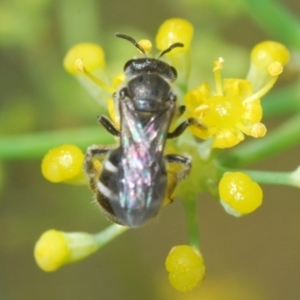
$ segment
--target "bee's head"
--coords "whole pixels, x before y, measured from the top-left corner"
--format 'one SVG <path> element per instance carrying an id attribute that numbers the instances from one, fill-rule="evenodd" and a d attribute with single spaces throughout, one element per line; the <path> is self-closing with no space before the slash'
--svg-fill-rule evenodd
<path id="1" fill-rule="evenodd" d="M 164 62 L 159 59 L 164 55 L 169 52 L 173 49 L 177 47 L 181 47 L 185 46 L 181 43 L 173 43 L 166 49 L 160 53 L 157 59 L 153 58 L 148 58 L 145 50 L 140 44 L 136 42 L 136 40 L 129 36 L 121 33 L 116 33 L 116 36 L 127 40 L 134 44 L 134 46 L 138 48 L 145 56 L 145 58 L 132 59 L 127 62 L 124 67 L 124 71 L 127 77 L 132 77 L 146 72 L 147 74 L 155 73 L 161 75 L 165 79 L 169 81 L 174 81 L 177 77 L 177 73 L 175 68 Z"/>

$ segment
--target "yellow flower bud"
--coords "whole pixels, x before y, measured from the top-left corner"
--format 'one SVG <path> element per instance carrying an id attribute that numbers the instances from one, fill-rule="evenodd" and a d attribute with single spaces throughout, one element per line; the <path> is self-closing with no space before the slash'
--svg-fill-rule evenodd
<path id="1" fill-rule="evenodd" d="M 47 272 L 55 271 L 62 265 L 67 262 L 69 255 L 69 251 L 66 238 L 62 232 L 54 230 L 49 230 L 43 234 L 37 242 L 35 246 L 34 255 L 36 261 L 39 267 L 43 270 Z"/>
<path id="2" fill-rule="evenodd" d="M 56 270 L 65 264 L 74 263 L 83 259 L 89 256 L 116 237 L 128 229 L 129 228 L 115 224 L 114 224 L 96 234 L 92 234 L 81 232 L 72 232 L 68 233 L 55 230 L 49 230 L 42 234 L 42 235 L 35 245 L 34 254 L 35 259 L 39 267 L 46 272 L 51 272 Z"/>
<path id="3" fill-rule="evenodd" d="M 43 176 L 48 180 L 52 182 L 65 182 L 77 184 L 85 183 L 85 176 L 83 172 L 83 167 L 84 155 L 80 149 L 76 146 L 67 144 L 62 146 L 52 149 L 47 153 L 43 159 L 41 167 Z"/>
<path id="4" fill-rule="evenodd" d="M 284 67 L 289 60 L 289 52 L 285 46 L 280 43 L 272 41 L 266 41 L 258 44 L 254 47 L 251 53 L 251 63 L 252 63 L 259 68 L 267 70 L 270 64 L 274 62 L 280 62 Z"/>
<path id="5" fill-rule="evenodd" d="M 78 44 L 71 48 L 66 55 L 63 62 L 64 67 L 68 73 L 74 75 L 81 74 L 80 70 L 77 69 L 75 65 L 76 60 L 82 59 L 85 67 L 91 72 L 95 70 L 104 68 L 105 64 L 105 57 L 103 49 L 99 45 L 90 43 L 81 43 L 83 44 Z"/>
<path id="6" fill-rule="evenodd" d="M 184 44 L 184 48 L 177 48 L 171 51 L 173 53 L 177 53 L 187 51 L 190 47 L 191 41 L 193 37 L 193 32 L 194 30 L 192 24 L 186 20 L 178 18 L 172 18 L 174 19 L 169 19 L 164 22 L 160 27 L 156 36 L 156 44 L 158 49 L 162 51 L 168 48 L 172 43 L 180 42 Z"/>
<path id="7" fill-rule="evenodd" d="M 281 74 L 285 65 L 286 65 L 289 60 L 290 54 L 286 47 L 280 43 L 273 41 L 266 41 L 258 44 L 254 47 L 251 53 L 251 62 L 249 71 L 247 77 L 248 80 L 253 84 L 254 90 L 257 94 L 256 99 L 262 97 L 273 86 L 277 79 L 279 74 Z"/>
<path id="8" fill-rule="evenodd" d="M 177 82 L 178 86 L 183 85 L 186 81 L 189 75 L 190 67 L 190 45 L 193 37 L 193 33 L 194 29 L 191 23 L 183 19 L 177 18 L 173 18 L 165 21 L 160 27 L 156 36 L 156 45 L 159 50 L 163 51 L 167 49 L 170 45 L 178 42 L 183 44 L 183 47 L 177 47 L 173 49 L 169 52 L 164 55 L 172 66 L 176 68 L 178 75 Z"/>
<path id="9" fill-rule="evenodd" d="M 87 233 L 82 233 L 78 232 L 72 233 L 65 233 L 60 231 L 52 230 L 48 230 L 42 235 L 35 245 L 34 254 L 35 259 L 39 267 L 43 270 L 47 272 L 51 272 L 56 270 L 62 266 L 66 264 L 76 262 L 88 256 L 96 251 L 99 247 L 99 246 L 94 236 Z"/>
<path id="10" fill-rule="evenodd" d="M 251 180 L 249 176 L 241 172 L 226 172 L 223 176 L 219 184 L 219 192 L 222 204 L 227 213 L 231 214 L 237 217 L 250 213 L 257 209 L 262 203 L 263 194 L 261 189 L 259 185 L 255 182 Z"/>
<path id="11" fill-rule="evenodd" d="M 165 263 L 166 269 L 169 274 L 169 280 L 173 287 L 180 291 L 185 292 L 190 291 L 197 287 L 203 280 L 205 276 L 205 267 L 202 256 L 198 249 L 194 247 L 186 245 L 180 245 L 172 248 L 168 255 Z"/>

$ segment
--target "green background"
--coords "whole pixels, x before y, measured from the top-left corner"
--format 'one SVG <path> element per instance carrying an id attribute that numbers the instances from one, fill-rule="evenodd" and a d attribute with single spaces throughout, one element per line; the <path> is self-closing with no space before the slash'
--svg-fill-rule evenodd
<path id="1" fill-rule="evenodd" d="M 67 0 L 54 1 L 46 0 L 1 0 L 0 5 L 0 134 L 0 150 L 2 161 L 0 165 L 0 300 L 106 299 L 142 300 L 167 299 L 184 300 L 206 299 L 210 300 L 261 299 L 267 300 L 300 299 L 300 217 L 300 191 L 294 188 L 278 186 L 263 186 L 264 202 L 261 208 L 251 215 L 238 219 L 226 214 L 218 203 L 208 196 L 201 194 L 199 198 L 199 222 L 203 253 L 207 269 L 206 279 L 200 287 L 188 294 L 180 294 L 169 285 L 164 265 L 168 251 L 175 245 L 187 243 L 185 216 L 181 202 L 177 201 L 163 210 L 158 219 L 140 229 L 131 230 L 107 245 L 97 253 L 82 262 L 64 267 L 53 273 L 45 273 L 38 268 L 33 258 L 34 243 L 43 232 L 51 228 L 67 231 L 97 232 L 109 225 L 97 208 L 92 203 L 92 195 L 88 188 L 48 183 L 41 175 L 40 162 L 48 143 L 59 144 L 58 135 L 49 136 L 37 146 L 37 150 L 21 148 L 35 144 L 35 134 L 31 140 L 28 135 L 46 131 L 73 130 L 75 138 L 84 149 L 90 142 L 79 129 L 97 126 L 96 117 L 104 110 L 93 102 L 75 80 L 63 70 L 62 59 L 70 47 L 79 42 L 96 42 L 104 47 L 107 58 L 107 71 L 112 76 L 120 73 L 125 62 L 136 54 L 136 50 L 124 42 L 124 48 L 117 47 L 115 32 L 124 32 L 138 39 L 147 38 L 154 40 L 157 29 L 165 19 L 173 17 L 187 18 L 195 27 L 191 88 L 205 80 L 212 81 L 212 62 L 221 55 L 225 60 L 224 76 L 244 77 L 248 69 L 250 49 L 259 42 L 270 38 L 285 43 L 294 53 L 292 62 L 280 79 L 273 93 L 292 84 L 297 84 L 299 72 L 299 50 L 297 37 L 290 36 L 283 20 L 262 13 L 269 5 L 275 5 L 279 1 L 173 0 L 129 0 L 125 1 Z M 286 171 L 295 169 L 300 163 L 299 146 L 250 167 L 263 170 Z M 300 3 L 296 0 L 282 1 L 285 7 L 296 16 L 300 17 Z M 264 121 L 270 131 L 284 120 L 290 112 Z M 71 137 L 63 131 L 60 143 L 69 142 Z M 17 145 L 13 140 L 25 136 Z M 95 131 L 93 143 L 99 143 Z M 99 136 L 104 133 L 99 125 Z M 300 101 L 300 96 L 296 95 L 296 101 Z"/>

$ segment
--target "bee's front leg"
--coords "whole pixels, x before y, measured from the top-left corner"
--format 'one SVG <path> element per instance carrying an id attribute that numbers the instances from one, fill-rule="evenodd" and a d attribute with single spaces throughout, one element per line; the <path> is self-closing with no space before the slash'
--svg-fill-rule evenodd
<path id="1" fill-rule="evenodd" d="M 98 117 L 98 121 L 108 132 L 114 136 L 120 136 L 120 131 L 117 129 L 115 127 L 110 120 L 105 117 L 101 115 L 101 116 Z"/>
<path id="2" fill-rule="evenodd" d="M 189 118 L 178 125 L 173 132 L 168 132 L 167 137 L 169 139 L 175 138 L 181 135 L 185 130 L 188 126 L 193 125 L 197 126 L 199 129 L 203 130 L 207 130 L 207 128 L 206 126 L 195 119 L 193 118 Z"/>

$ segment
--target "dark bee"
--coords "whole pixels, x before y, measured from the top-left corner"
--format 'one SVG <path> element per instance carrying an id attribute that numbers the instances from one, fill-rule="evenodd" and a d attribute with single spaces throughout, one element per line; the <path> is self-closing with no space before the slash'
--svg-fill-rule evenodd
<path id="1" fill-rule="evenodd" d="M 190 158 L 175 154 L 163 155 L 166 139 L 178 137 L 189 125 L 197 122 L 193 119 L 188 119 L 181 123 L 173 132 L 169 132 L 170 125 L 174 117 L 183 114 L 185 106 L 176 106 L 176 95 L 171 87 L 170 83 L 176 79 L 177 75 L 176 69 L 159 59 L 163 55 L 176 47 L 183 47 L 182 43 L 175 43 L 161 53 L 158 59 L 147 57 L 144 49 L 133 38 L 117 32 L 116 36 L 128 40 L 144 53 L 145 57 L 129 60 L 124 67 L 124 72 L 128 82 L 114 94 L 114 98 L 117 103 L 120 116 L 120 130 L 116 129 L 114 125 L 104 116 L 100 116 L 98 120 L 108 132 L 120 138 L 120 144 L 117 148 L 93 146 L 88 148 L 84 165 L 85 171 L 89 177 L 91 188 L 95 192 L 97 200 L 106 216 L 113 221 L 125 226 L 138 227 L 157 215 L 165 198 L 171 198 L 177 184 L 188 176 L 191 166 Z M 180 166 L 177 170 L 168 176 L 167 168 L 168 164 L 176 164 Z M 96 168 L 94 163 L 98 160 L 102 162 L 102 169 Z"/>

